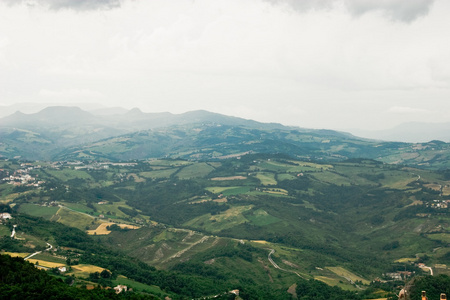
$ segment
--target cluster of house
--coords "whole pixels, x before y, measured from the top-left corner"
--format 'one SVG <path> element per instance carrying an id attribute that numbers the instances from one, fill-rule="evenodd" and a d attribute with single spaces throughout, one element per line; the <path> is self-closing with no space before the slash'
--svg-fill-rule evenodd
<path id="1" fill-rule="evenodd" d="M 118 286 L 114 287 L 114 289 L 116 293 L 117 294 L 121 293 L 123 290 L 123 292 L 127 292 L 128 287 L 124 285 L 116 285 Z"/>
<path id="2" fill-rule="evenodd" d="M 2 223 L 7 220 L 10 219 L 12 219 L 12 215 L 11 217 L 10 213 L 4 212 L 5 213 L 0 213 L 0 223 Z"/>
<path id="3" fill-rule="evenodd" d="M 426 207 L 429 207 L 437 209 L 444 209 L 448 208 L 450 204 L 450 200 L 434 200 L 431 202 L 426 204 Z"/>
<path id="4" fill-rule="evenodd" d="M 392 280 L 396 280 L 401 281 L 411 277 L 413 274 L 412 272 L 408 271 L 396 271 L 398 272 L 393 272 L 385 273 L 383 274 L 385 278 L 388 278 Z"/>
<path id="5" fill-rule="evenodd" d="M 42 183 L 43 185 L 44 181 L 40 181 L 30 175 L 29 172 L 32 170 L 41 168 L 41 166 L 35 166 L 28 164 L 21 164 L 21 169 L 16 170 L 13 174 L 9 174 L 8 170 L 7 172 L 7 176 L 1 179 L 4 181 L 7 181 L 9 185 L 10 184 L 17 186 L 25 185 L 26 186 L 32 186 L 39 187 Z"/>

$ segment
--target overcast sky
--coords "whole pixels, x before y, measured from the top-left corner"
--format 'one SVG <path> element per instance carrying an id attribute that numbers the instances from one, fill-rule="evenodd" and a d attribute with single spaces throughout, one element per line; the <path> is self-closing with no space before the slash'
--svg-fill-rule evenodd
<path id="1" fill-rule="evenodd" d="M 22 102 L 67 103 L 87 102 L 127 108 L 138 107 L 147 112 L 164 112 L 180 113 L 200 109 L 262 121 L 314 128 L 347 129 L 353 128 L 385 129 L 407 121 L 450 122 L 450 1 L 444 0 L 159 0 L 0 0 L 0 105 L 9 105 Z"/>

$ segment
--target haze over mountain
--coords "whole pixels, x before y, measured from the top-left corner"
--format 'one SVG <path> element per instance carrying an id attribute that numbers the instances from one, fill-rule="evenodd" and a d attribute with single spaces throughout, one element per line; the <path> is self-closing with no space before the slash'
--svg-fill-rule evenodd
<path id="1" fill-rule="evenodd" d="M 304 159 L 336 161 L 362 157 L 380 160 L 389 163 L 417 165 L 428 168 L 443 168 L 449 166 L 450 146 L 444 142 L 432 141 L 420 144 L 371 140 L 354 136 L 349 133 L 330 130 L 311 129 L 286 126 L 274 123 L 265 123 L 199 110 L 181 114 L 163 113 L 144 113 L 136 107 L 122 114 L 123 110 L 103 111 L 99 116 L 76 107 L 48 107 L 35 114 L 15 113 L 0 120 L 0 154 L 5 157 L 19 157 L 23 159 L 39 159 L 78 160 L 82 159 L 103 160 L 123 160 L 168 157 L 190 159 L 218 159 L 244 153 L 284 153 Z"/>
<path id="2" fill-rule="evenodd" d="M 389 141 L 397 141 L 414 143 L 421 142 L 427 142 L 433 140 L 440 140 L 446 142 L 450 142 L 450 122 L 436 123 L 414 122 L 410 122 L 401 124 L 390 129 L 385 130 L 373 131 L 356 129 L 348 130 L 358 136 L 374 139 Z"/>
<path id="3" fill-rule="evenodd" d="M 188 112 L 184 114 L 173 114 L 168 112 L 152 113 L 148 113 L 142 112 L 139 108 L 127 109 L 120 107 L 109 107 L 96 103 L 78 103 L 68 104 L 58 103 L 57 106 L 62 107 L 77 107 L 96 116 L 96 121 L 108 123 L 114 128 L 113 122 L 118 121 L 122 124 L 116 129 L 120 130 L 123 122 L 134 125 L 137 130 L 168 126 L 179 123 L 182 119 L 189 124 L 192 120 L 191 117 L 201 112 Z M 386 130 L 368 130 L 357 128 L 351 128 L 343 131 L 348 132 L 358 137 L 377 140 L 416 143 L 428 142 L 434 140 L 440 140 L 446 142 L 450 142 L 450 122 L 437 122 L 433 123 L 425 122 L 406 122 Z M 48 107 L 56 106 L 51 103 L 18 103 L 13 105 L 5 106 L 0 106 L 0 119 L 11 115 L 17 112 L 30 115 L 36 114 Z M 211 119 L 206 120 L 200 117 L 198 120 L 207 121 L 214 121 Z M 219 123 L 225 120 L 216 119 Z M 3 124 L 4 120 L 0 120 L 0 125 Z M 325 129 L 336 130 L 333 128 L 324 128 Z M 295 126 L 288 126 L 294 128 L 299 128 Z M 16 117 L 21 118 L 19 113 Z M 215 114 L 216 118 L 220 114 Z M 34 117 L 30 116 L 30 120 Z M 243 120 L 243 118 L 235 118 Z M 260 122 L 258 124 L 266 124 Z"/>

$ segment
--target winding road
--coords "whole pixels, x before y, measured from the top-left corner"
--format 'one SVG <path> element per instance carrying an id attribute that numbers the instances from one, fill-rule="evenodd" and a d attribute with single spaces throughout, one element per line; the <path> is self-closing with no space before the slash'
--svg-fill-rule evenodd
<path id="1" fill-rule="evenodd" d="M 40 251 L 33 253 L 25 257 L 24 260 L 26 260 L 38 254 L 43 252 L 43 251 Z M 44 251 L 48 251 L 52 249 L 54 247 L 51 244 L 47 243 L 48 246 L 50 246 L 46 249 Z"/>
<path id="2" fill-rule="evenodd" d="M 268 255 L 268 259 L 269 261 L 275 268 L 286 272 L 293 273 L 300 277 L 301 278 L 305 278 L 298 273 L 298 272 L 290 270 L 287 270 L 282 268 L 275 263 L 271 257 L 271 255 L 275 253 L 275 250 L 269 248 L 270 251 Z"/>

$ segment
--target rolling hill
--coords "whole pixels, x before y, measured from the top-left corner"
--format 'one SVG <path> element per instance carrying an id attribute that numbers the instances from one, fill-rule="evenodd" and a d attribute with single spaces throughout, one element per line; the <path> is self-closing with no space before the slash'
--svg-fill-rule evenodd
<path id="1" fill-rule="evenodd" d="M 168 113 L 144 113 L 137 109 L 133 109 L 125 113 L 96 115 L 75 107 L 49 107 L 35 114 L 16 113 L 10 116 L 0 119 L 0 154 L 5 158 L 19 157 L 23 159 L 66 160 L 124 160 L 166 157 L 193 159 L 221 159 L 231 156 L 238 156 L 244 153 L 285 153 L 303 159 L 318 161 L 341 161 L 346 159 L 363 157 L 380 160 L 387 163 L 404 164 L 434 169 L 442 169 L 449 166 L 450 150 L 449 144 L 439 141 L 432 141 L 425 143 L 410 143 L 386 142 L 359 138 L 348 133 L 329 130 L 319 130 L 284 126 L 280 124 L 264 123 L 202 111 L 195 111 L 177 115 Z"/>

